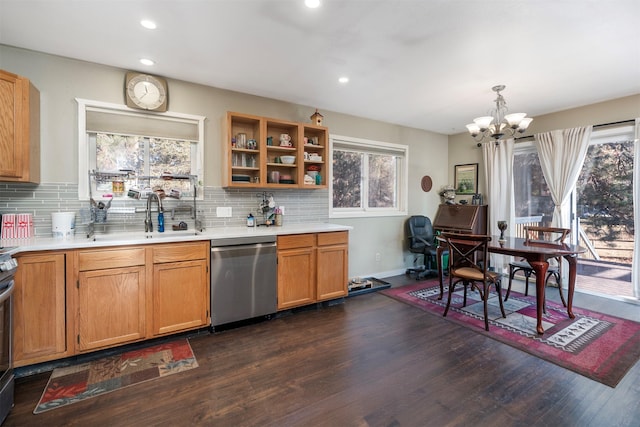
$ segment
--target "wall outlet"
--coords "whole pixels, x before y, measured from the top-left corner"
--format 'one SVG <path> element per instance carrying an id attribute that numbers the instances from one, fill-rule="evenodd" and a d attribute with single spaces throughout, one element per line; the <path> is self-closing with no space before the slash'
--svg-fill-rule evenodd
<path id="1" fill-rule="evenodd" d="M 376 253 L 375 256 L 375 260 L 376 262 L 380 262 L 381 260 L 381 255 L 380 253 Z"/>
<path id="2" fill-rule="evenodd" d="M 232 217 L 232 207 L 217 207 L 216 210 L 216 216 L 219 217 Z"/>

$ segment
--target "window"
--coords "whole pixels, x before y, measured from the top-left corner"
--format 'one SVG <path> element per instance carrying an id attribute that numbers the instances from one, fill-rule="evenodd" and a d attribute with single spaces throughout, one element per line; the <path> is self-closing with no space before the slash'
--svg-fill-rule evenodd
<path id="1" fill-rule="evenodd" d="M 203 181 L 203 131 L 204 117 L 172 113 L 153 114 L 134 111 L 124 106 L 83 100 L 78 99 L 79 135 L 79 199 L 89 199 L 89 190 L 98 194 L 112 193 L 112 182 L 93 181 L 91 190 L 88 175 L 90 171 L 110 172 L 131 171 L 130 175 L 124 181 L 124 191 L 120 197 L 126 198 L 129 189 L 162 188 L 166 191 L 177 190 L 185 196 L 193 195 L 193 190 L 191 180 L 173 180 L 169 182 L 159 179 L 152 179 L 147 177 L 159 177 L 166 173 L 181 176 L 196 175 L 199 181 Z"/>
<path id="2" fill-rule="evenodd" d="M 406 160 L 408 156 L 408 147 L 403 145 L 353 138 L 340 136 L 331 136 L 332 144 L 332 179 L 330 183 L 330 217 L 352 217 L 406 215 L 407 183 L 407 169 Z"/>
<path id="3" fill-rule="evenodd" d="M 610 254 L 611 260 L 624 263 L 629 262 L 630 255 L 621 250 L 613 250 L 614 246 L 621 246 L 620 242 L 629 241 L 634 232 L 633 227 L 632 177 L 633 165 L 633 127 L 622 126 L 610 129 L 599 129 L 593 131 L 583 168 L 571 198 L 571 203 L 574 232 L 572 238 L 579 234 L 582 239 L 589 239 L 588 247 L 607 246 L 607 252 L 618 252 L 617 258 Z M 554 205 L 541 168 L 534 142 L 517 143 L 514 152 L 514 180 L 516 233 L 522 233 L 521 226 L 525 224 L 534 224 L 551 225 Z M 599 257 L 605 258 L 603 250 Z"/>
<path id="4" fill-rule="evenodd" d="M 552 218 L 554 208 L 554 204 L 543 174 L 537 152 L 533 141 L 516 144 L 514 152 L 514 163 L 513 167 L 514 175 L 514 194 L 516 223 L 528 224 L 533 223 L 540 225 L 539 223 L 549 226 Z"/>

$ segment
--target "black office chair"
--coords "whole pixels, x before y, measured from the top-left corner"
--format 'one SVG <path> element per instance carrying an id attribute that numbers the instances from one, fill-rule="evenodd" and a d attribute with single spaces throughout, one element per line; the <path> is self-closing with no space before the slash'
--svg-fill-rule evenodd
<path id="1" fill-rule="evenodd" d="M 423 255 L 423 266 L 406 269 L 406 275 L 416 274 L 416 280 L 433 274 L 437 275 L 436 253 L 437 245 L 434 240 L 433 230 L 431 221 L 428 217 L 420 215 L 410 216 L 405 225 L 409 252 Z M 414 259 L 415 264 L 418 258 Z"/>

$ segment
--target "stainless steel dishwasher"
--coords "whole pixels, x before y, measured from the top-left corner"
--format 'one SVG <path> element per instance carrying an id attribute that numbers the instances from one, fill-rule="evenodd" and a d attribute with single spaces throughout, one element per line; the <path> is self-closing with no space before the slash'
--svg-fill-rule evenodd
<path id="1" fill-rule="evenodd" d="M 277 269 L 276 236 L 248 236 L 248 237 L 212 239 L 211 244 L 211 311 L 212 327 L 238 321 L 274 314 L 277 310 Z"/>

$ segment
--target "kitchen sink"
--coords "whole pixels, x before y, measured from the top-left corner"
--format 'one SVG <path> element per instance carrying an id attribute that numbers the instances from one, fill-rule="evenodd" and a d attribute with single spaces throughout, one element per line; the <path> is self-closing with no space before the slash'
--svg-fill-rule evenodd
<path id="1" fill-rule="evenodd" d="M 152 232 L 123 232 L 103 234 L 96 234 L 88 239 L 98 242 L 115 242 L 120 241 L 123 243 L 128 243 L 133 241 L 148 240 L 159 240 L 176 239 L 176 240 L 193 236 L 197 236 L 201 234 L 200 232 L 192 230 L 180 230 L 176 231 L 166 231 L 161 233 L 156 231 Z"/>

